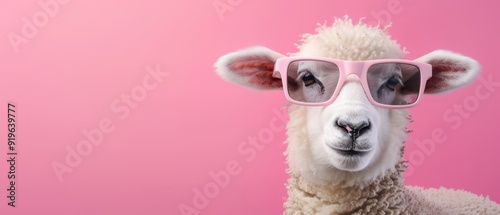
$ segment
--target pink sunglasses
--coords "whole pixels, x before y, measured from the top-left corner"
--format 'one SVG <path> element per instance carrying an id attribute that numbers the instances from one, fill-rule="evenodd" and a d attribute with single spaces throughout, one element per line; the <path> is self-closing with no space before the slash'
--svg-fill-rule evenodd
<path id="1" fill-rule="evenodd" d="M 328 58 L 310 57 L 284 57 L 276 60 L 273 76 L 282 79 L 284 91 L 287 100 L 293 103 L 301 105 L 316 106 L 329 105 L 337 98 L 347 77 L 352 74 L 358 76 L 369 101 L 374 105 L 385 108 L 408 108 L 416 105 L 420 97 L 424 92 L 426 82 L 431 76 L 433 67 L 429 64 L 409 60 L 395 59 L 391 59 L 360 61 L 348 61 Z"/>

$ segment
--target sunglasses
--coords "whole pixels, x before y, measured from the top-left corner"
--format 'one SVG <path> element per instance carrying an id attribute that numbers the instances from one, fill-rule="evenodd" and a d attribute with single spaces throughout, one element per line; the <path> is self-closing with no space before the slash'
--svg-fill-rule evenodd
<path id="1" fill-rule="evenodd" d="M 273 77 L 282 79 L 284 92 L 287 100 L 293 103 L 301 105 L 316 106 L 329 105 L 337 98 L 344 83 L 348 76 L 352 74 L 357 75 L 369 101 L 375 106 L 387 108 L 407 108 L 416 105 L 420 97 L 424 92 L 426 81 L 431 77 L 432 71 L 432 67 L 430 64 L 399 59 L 391 59 L 360 61 L 347 61 L 328 58 L 306 57 L 285 57 L 277 59 L 275 64 Z"/>

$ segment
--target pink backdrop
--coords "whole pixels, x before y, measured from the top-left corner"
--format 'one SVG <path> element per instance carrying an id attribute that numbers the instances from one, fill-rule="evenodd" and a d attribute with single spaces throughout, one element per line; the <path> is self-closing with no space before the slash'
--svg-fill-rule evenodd
<path id="1" fill-rule="evenodd" d="M 334 17 L 349 15 L 356 20 L 362 17 L 369 23 L 392 21 L 391 36 L 410 51 L 407 59 L 413 59 L 435 49 L 448 49 L 468 55 L 478 60 L 483 66 L 482 80 L 453 93 L 437 96 L 426 96 L 418 107 L 411 110 L 415 120 L 411 127 L 414 131 L 407 143 L 407 157 L 412 164 L 406 179 L 408 184 L 435 187 L 462 188 L 500 202 L 500 187 L 498 121 L 500 75 L 495 74 L 500 62 L 495 55 L 500 34 L 495 26 L 500 20 L 497 3 L 490 1 L 433 1 L 429 0 L 325 1 L 271 1 L 223 0 L 179 1 L 17 0 L 3 2 L 0 11 L 0 131 L 0 214 L 159 214 L 183 214 L 179 208 L 201 214 L 281 214 L 285 197 L 286 166 L 283 154 L 285 136 L 283 129 L 285 99 L 281 92 L 256 92 L 223 81 L 215 75 L 212 64 L 223 54 L 252 45 L 265 45 L 283 53 L 296 52 L 295 46 L 302 33 L 313 33 L 317 23 L 331 22 Z M 16 208 L 9 207 L 7 147 L 7 102 L 15 102 L 17 124 L 16 151 Z M 256 148 L 249 144 L 256 140 L 264 145 Z"/>

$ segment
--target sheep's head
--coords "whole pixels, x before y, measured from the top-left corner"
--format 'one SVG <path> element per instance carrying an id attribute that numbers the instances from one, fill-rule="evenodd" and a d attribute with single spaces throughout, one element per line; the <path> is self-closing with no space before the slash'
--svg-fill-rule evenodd
<path id="1" fill-rule="evenodd" d="M 289 108 L 290 120 L 288 128 L 288 159 L 292 173 L 298 173 L 318 182 L 350 184 L 360 182 L 368 182 L 393 169 L 401 159 L 401 151 L 406 135 L 406 126 L 408 122 L 408 112 L 403 108 L 411 106 L 420 97 L 419 93 L 434 93 L 444 92 L 469 84 L 479 73 L 479 64 L 472 59 L 455 53 L 444 51 L 435 51 L 413 61 L 394 60 L 390 63 L 373 63 L 373 59 L 401 59 L 405 53 L 396 42 L 390 39 L 385 29 L 370 27 L 362 23 L 354 24 L 347 18 L 336 21 L 332 27 L 320 26 L 314 35 L 305 35 L 298 52 L 290 58 L 264 47 L 255 47 L 228 54 L 220 58 L 216 64 L 218 74 L 229 81 L 255 89 L 283 89 L 291 103 Z M 421 74 L 428 70 L 428 76 Z"/>

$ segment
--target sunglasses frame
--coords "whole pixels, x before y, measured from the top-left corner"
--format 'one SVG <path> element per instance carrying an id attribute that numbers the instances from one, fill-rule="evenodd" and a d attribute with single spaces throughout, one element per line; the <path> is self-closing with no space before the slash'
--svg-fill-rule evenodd
<path id="1" fill-rule="evenodd" d="M 355 61 L 349 61 L 330 58 L 318 57 L 283 57 L 276 60 L 274 68 L 273 77 L 282 79 L 283 89 L 286 97 L 289 102 L 300 105 L 309 106 L 325 106 L 333 103 L 339 94 L 348 76 L 352 74 L 357 75 L 368 99 L 373 105 L 384 108 L 407 108 L 415 106 L 418 102 L 425 89 L 425 85 L 427 81 L 432 75 L 432 66 L 429 64 L 410 60 L 398 59 L 385 59 L 377 60 Z M 367 77 L 368 68 L 376 64 L 380 64 L 381 63 L 402 63 L 417 66 L 420 71 L 420 86 L 418 95 L 416 100 L 413 104 L 397 105 L 391 105 L 379 103 L 373 99 L 368 86 Z M 288 91 L 287 78 L 288 68 L 291 63 L 297 61 L 318 61 L 332 63 L 339 67 L 339 79 L 335 90 L 332 96 L 327 101 L 315 103 L 298 101 L 291 98 Z"/>

